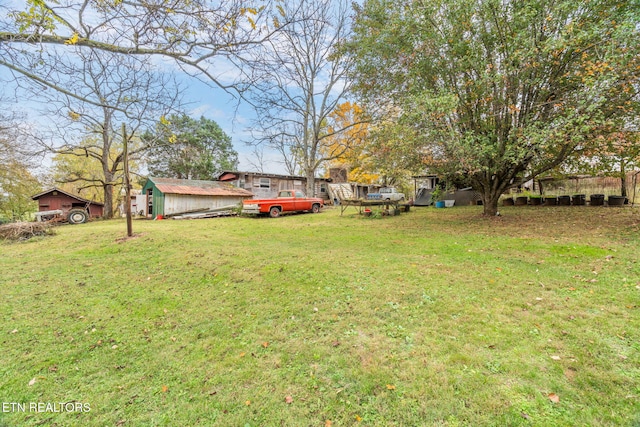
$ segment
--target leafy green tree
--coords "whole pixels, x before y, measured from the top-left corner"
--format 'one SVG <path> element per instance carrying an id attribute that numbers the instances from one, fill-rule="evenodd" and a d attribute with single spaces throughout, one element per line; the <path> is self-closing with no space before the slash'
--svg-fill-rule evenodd
<path id="1" fill-rule="evenodd" d="M 152 147 L 148 152 L 146 157 L 149 171 L 151 175 L 184 179 L 193 179 L 212 180 L 223 170 L 236 170 L 238 163 L 238 154 L 233 148 L 230 137 L 226 134 L 215 121 L 202 117 L 196 120 L 186 115 L 172 115 L 166 119 L 162 119 L 152 131 L 147 131 L 142 137 L 143 142 Z"/>
<path id="2" fill-rule="evenodd" d="M 15 130 L 17 126 L 3 115 L 0 119 L 0 220 L 22 220 L 27 219 L 29 213 L 37 210 L 37 205 L 30 197 L 41 191 L 41 186 L 38 180 L 31 171 L 32 169 L 27 157 L 19 151 L 17 142 L 20 137 Z"/>
<path id="3" fill-rule="evenodd" d="M 32 200 L 31 197 L 41 191 L 41 186 L 37 178 L 34 176 L 26 165 L 14 159 L 4 163 L 0 169 L 0 219 L 7 219 L 12 221 L 28 219 L 28 215 L 33 212 L 37 211 L 37 203 Z"/>
<path id="4" fill-rule="evenodd" d="M 621 116 L 631 116 L 637 112 L 640 69 L 640 40 L 637 1 L 596 0 L 585 3 L 571 0 L 549 1 L 475 0 L 408 0 L 404 1 L 368 0 L 357 11 L 355 35 L 346 49 L 356 62 L 357 87 L 369 112 L 375 107 L 393 129 L 401 156 L 411 152 L 421 166 L 444 175 L 461 176 L 481 194 L 485 215 L 496 215 L 499 196 L 507 189 L 561 164 L 568 156 L 586 149 L 597 140 L 598 131 Z"/>

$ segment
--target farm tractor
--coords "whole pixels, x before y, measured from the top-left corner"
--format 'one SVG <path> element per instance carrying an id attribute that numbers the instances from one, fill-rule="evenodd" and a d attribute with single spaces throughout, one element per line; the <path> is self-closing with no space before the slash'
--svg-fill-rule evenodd
<path id="1" fill-rule="evenodd" d="M 36 212 L 35 214 L 37 222 L 50 222 L 76 224 L 81 224 L 87 222 L 90 216 L 89 211 L 89 204 L 83 207 L 76 205 L 72 206 L 71 209 L 66 210 L 60 209 Z"/>

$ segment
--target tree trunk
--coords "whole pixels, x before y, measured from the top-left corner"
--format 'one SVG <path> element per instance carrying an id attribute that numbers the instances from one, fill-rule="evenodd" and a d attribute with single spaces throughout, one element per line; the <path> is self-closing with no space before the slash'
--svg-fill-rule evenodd
<path id="1" fill-rule="evenodd" d="M 103 186 L 104 196 L 104 204 L 103 219 L 109 219 L 113 218 L 114 214 L 113 207 L 113 184 L 106 184 Z"/>
<path id="2" fill-rule="evenodd" d="M 489 190 L 482 193 L 481 197 L 483 205 L 483 216 L 496 216 L 498 213 L 498 206 L 499 198 L 501 194 L 494 194 Z"/>
<path id="3" fill-rule="evenodd" d="M 498 213 L 498 205 L 500 197 L 508 186 L 508 184 L 503 180 L 499 180 L 494 177 L 484 177 L 484 179 L 479 179 L 476 181 L 480 190 L 483 207 L 483 216 L 496 216 Z"/>
<path id="4" fill-rule="evenodd" d="M 114 200 L 113 191 L 114 193 L 113 177 L 113 173 L 107 168 L 103 168 L 103 171 L 105 180 L 103 186 L 104 202 L 103 219 L 109 219 L 113 218 L 114 214 L 113 208 Z"/>
<path id="5" fill-rule="evenodd" d="M 315 195 L 315 175 L 314 171 L 307 171 L 306 174 L 306 196 L 310 197 L 314 197 Z"/>
<path id="6" fill-rule="evenodd" d="M 624 173 L 621 177 L 621 196 L 626 197 L 627 197 L 627 183 L 626 176 Z"/>

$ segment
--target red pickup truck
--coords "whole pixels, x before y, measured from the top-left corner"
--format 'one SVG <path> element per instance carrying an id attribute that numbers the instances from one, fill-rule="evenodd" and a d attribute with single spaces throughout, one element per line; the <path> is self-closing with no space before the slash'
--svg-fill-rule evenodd
<path id="1" fill-rule="evenodd" d="M 306 197 L 303 192 L 295 190 L 281 190 L 276 198 L 268 199 L 251 199 L 243 201 L 243 205 L 242 214 L 252 214 L 256 215 L 263 214 L 269 214 L 270 217 L 275 218 L 286 212 L 298 212 L 309 211 L 315 213 L 319 212 L 323 204 L 323 199 Z"/>

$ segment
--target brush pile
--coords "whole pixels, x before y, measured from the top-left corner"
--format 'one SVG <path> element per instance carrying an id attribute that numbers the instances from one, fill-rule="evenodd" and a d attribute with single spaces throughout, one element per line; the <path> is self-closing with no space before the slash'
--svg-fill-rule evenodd
<path id="1" fill-rule="evenodd" d="M 51 228 L 51 224 L 44 222 L 18 222 L 14 223 L 11 223 L 0 226 L 0 240 L 20 241 L 29 239 L 38 236 L 50 235 L 54 233 Z"/>

